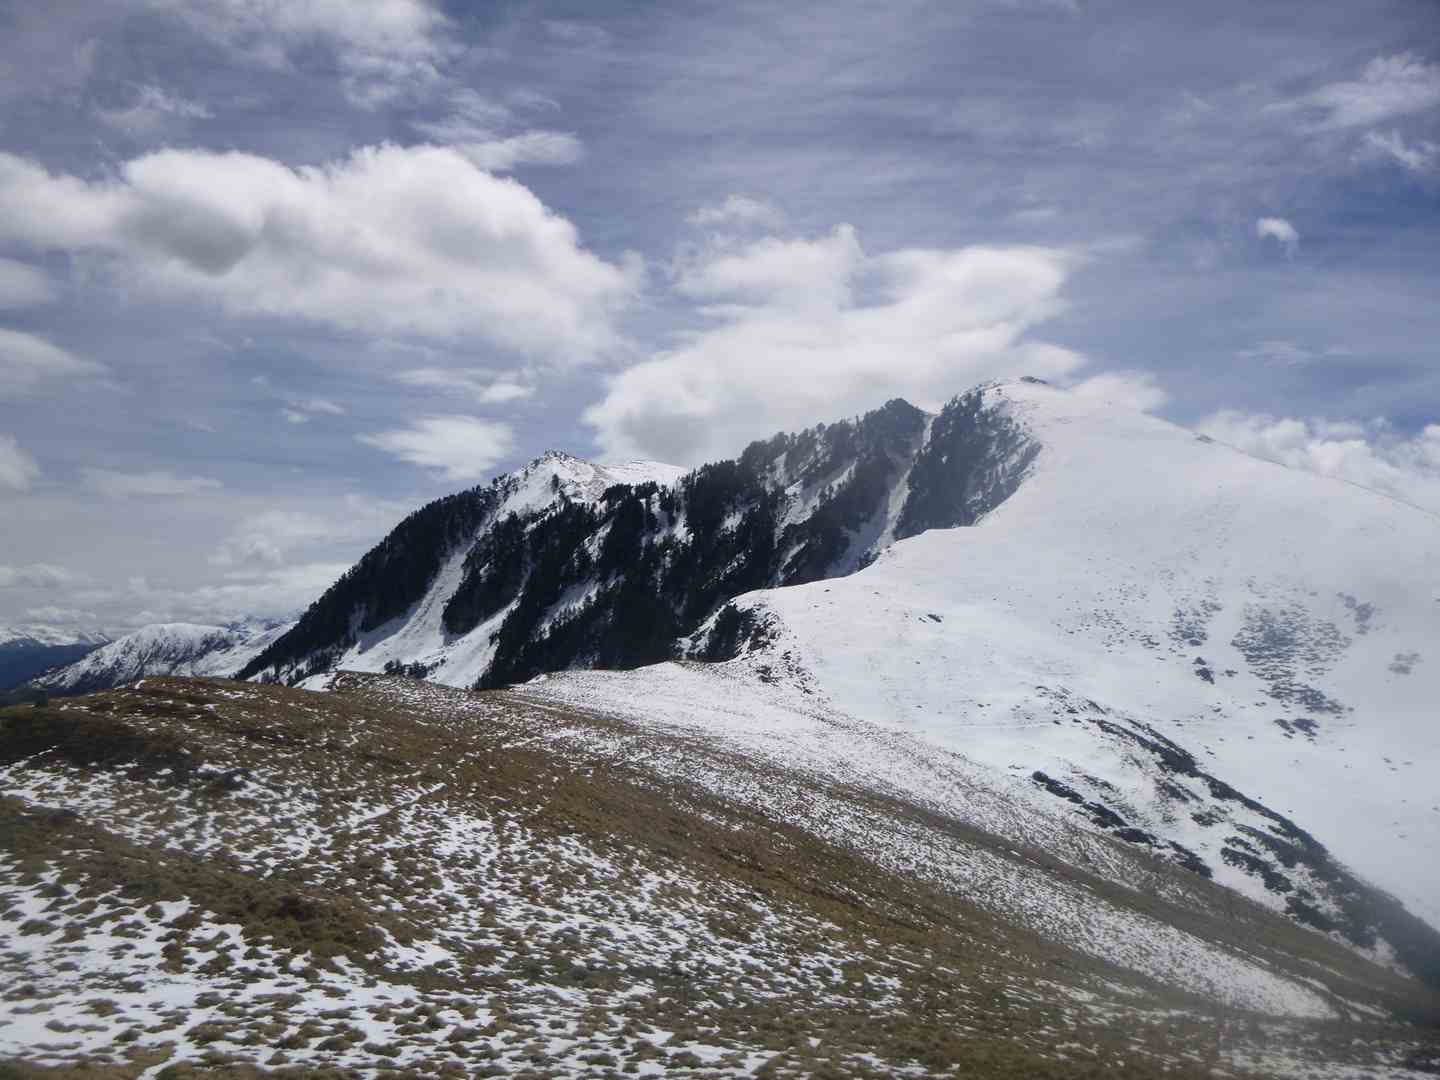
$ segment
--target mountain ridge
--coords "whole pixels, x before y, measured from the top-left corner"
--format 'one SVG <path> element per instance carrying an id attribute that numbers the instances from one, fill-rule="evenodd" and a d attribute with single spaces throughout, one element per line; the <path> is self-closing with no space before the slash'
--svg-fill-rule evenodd
<path id="1" fill-rule="evenodd" d="M 569 665 L 634 666 L 678 655 L 681 641 L 728 600 L 757 586 L 794 584 L 852 572 L 895 540 L 927 528 L 970 524 L 1013 491 L 1034 452 L 1003 418 L 982 408 L 983 388 L 956 398 L 935 418 L 898 398 L 864 416 L 755 442 L 736 458 L 690 470 L 644 465 L 660 475 L 626 475 L 602 491 L 552 471 L 556 460 L 574 466 L 578 459 L 546 455 L 491 484 L 439 500 L 414 513 L 301 618 L 296 629 L 247 666 L 242 675 L 297 682 L 338 665 L 372 671 L 397 662 L 450 685 L 500 686 Z M 547 499 L 543 479 L 548 470 L 555 476 Z M 408 654 L 393 647 L 409 636 Z M 406 625 L 427 621 L 424 634 Z"/>
<path id="2" fill-rule="evenodd" d="M 80 694 L 113 688 L 152 675 L 233 675 L 293 624 L 247 620 L 222 626 L 179 622 L 150 624 L 103 645 L 74 662 L 30 680 L 29 688 L 64 694 Z"/>

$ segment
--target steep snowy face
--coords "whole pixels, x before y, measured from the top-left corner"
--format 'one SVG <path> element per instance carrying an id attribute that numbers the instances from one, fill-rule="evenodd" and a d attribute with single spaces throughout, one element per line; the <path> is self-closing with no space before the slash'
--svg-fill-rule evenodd
<path id="1" fill-rule="evenodd" d="M 1375 493 L 1252 458 L 1169 424 L 1030 383 L 986 388 L 986 408 L 1008 416 L 1040 446 L 1026 481 L 973 528 L 931 531 L 896 545 L 854 577 L 747 595 L 713 621 L 699 640 L 703 650 L 719 635 L 755 650 L 744 661 L 768 678 L 792 676 L 836 713 L 896 730 L 1017 779 L 1076 820 L 1197 868 L 1362 947 L 1420 947 L 1408 960 L 1440 970 L 1432 933 L 1363 885 L 1377 883 L 1431 923 L 1440 925 L 1440 729 L 1434 715 L 1440 696 L 1440 518 Z"/>
<path id="2" fill-rule="evenodd" d="M 92 652 L 76 662 L 31 681 L 34 687 L 62 693 L 87 693 L 127 684 L 149 675 L 231 676 L 288 630 L 291 624 L 248 623 L 222 627 L 182 623 L 154 624 L 124 636 Z"/>
<path id="3" fill-rule="evenodd" d="M 599 467 L 553 452 L 491 485 L 442 500 L 412 515 L 305 614 L 295 631 L 247 667 L 245 675 L 297 682 L 335 666 L 363 670 L 403 670 L 451 685 L 507 686 L 542 672 L 577 667 L 632 667 L 676 656 L 682 641 L 729 599 L 756 588 L 808 582 L 853 572 L 898 538 L 932 527 L 971 524 L 1016 489 L 1037 449 L 1008 415 L 983 408 L 980 394 L 957 398 L 936 418 L 898 399 L 864 417 L 756 442 L 735 459 L 688 472 L 651 463 Z"/>
<path id="4" fill-rule="evenodd" d="M 27 625 L 0 627 L 0 691 L 15 686 L 34 676 L 79 659 L 110 640 L 99 633 L 70 631 L 48 626 Z"/>

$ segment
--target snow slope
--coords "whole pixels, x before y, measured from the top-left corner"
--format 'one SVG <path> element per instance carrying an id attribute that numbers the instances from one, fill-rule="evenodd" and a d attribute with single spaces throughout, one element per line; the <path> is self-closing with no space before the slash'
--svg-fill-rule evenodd
<path id="1" fill-rule="evenodd" d="M 127 684 L 148 675 L 228 676 L 234 674 L 293 624 L 242 623 L 227 627 L 179 623 L 150 624 L 105 645 L 72 664 L 33 680 L 32 685 L 60 693 L 86 693 Z"/>
<path id="2" fill-rule="evenodd" d="M 735 604 L 769 627 L 740 667 L 754 680 L 794 685 L 827 718 L 824 739 L 780 710 L 755 715 L 708 700 L 702 685 L 677 693 L 673 665 L 627 673 L 565 674 L 528 685 L 527 692 L 678 725 L 696 725 L 780 754 L 823 743 L 837 773 L 859 772 L 914 791 L 928 783 L 925 773 L 877 750 L 884 740 L 846 736 L 846 723 L 960 756 L 998 792 L 1024 793 L 1030 804 L 1093 828 L 1100 805 L 1159 851 L 1172 841 L 1201 858 L 1218 879 L 1281 908 L 1299 901 L 1326 916 L 1336 914 L 1315 875 L 1285 863 L 1310 835 L 1360 876 L 1394 894 L 1433 925 L 1440 922 L 1440 738 L 1432 704 L 1440 698 L 1440 519 L 1373 492 L 1258 460 L 1164 422 L 1028 381 L 986 388 L 987 406 L 1020 422 L 1043 447 L 1018 491 L 973 528 L 935 530 L 898 543 L 854 576 L 750 594 Z M 950 801 L 961 812 L 972 796 L 956 787 Z"/>

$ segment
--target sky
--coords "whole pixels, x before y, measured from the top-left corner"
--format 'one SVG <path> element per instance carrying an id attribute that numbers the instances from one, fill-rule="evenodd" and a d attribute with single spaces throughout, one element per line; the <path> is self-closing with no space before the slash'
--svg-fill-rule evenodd
<path id="1" fill-rule="evenodd" d="M 654 459 L 689 465 L 737 454 L 750 439 L 858 414 L 897 396 L 931 409 L 982 380 L 1030 374 L 1191 426 L 1253 453 L 1364 484 L 1440 513 L 1440 7 L 1433 2 L 948 0 L 940 3 L 468 3 L 421 0 L 0 0 L 0 622 L 121 631 L 146 623 L 284 616 L 302 608 L 412 509 L 558 448 L 594 460 Z"/>

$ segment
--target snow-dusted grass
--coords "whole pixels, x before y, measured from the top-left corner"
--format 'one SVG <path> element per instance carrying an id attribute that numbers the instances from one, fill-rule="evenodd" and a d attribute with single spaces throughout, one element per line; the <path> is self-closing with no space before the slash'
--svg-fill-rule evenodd
<path id="1" fill-rule="evenodd" d="M 49 710 L 11 710 L 3 723 L 37 715 L 84 738 L 0 766 L 0 1060 L 130 1062 L 131 1074 L 157 1075 L 176 1062 L 409 1070 L 425 1075 L 926 1076 L 979 1068 L 988 1076 L 1192 1074 L 1254 1042 L 1244 1035 L 1213 1039 L 1216 1008 L 1237 1028 L 1269 1023 L 1270 1043 L 1293 1042 L 1300 1066 L 1338 1053 L 1326 1030 L 1363 1034 L 1343 1060 L 1374 1064 L 1378 1042 L 1411 1038 L 1384 1024 L 1370 1032 L 1303 1017 L 1345 1006 L 1329 987 L 1353 987 L 1354 972 L 1304 985 L 1294 975 L 1315 962 L 1242 956 L 1232 944 L 1169 928 L 1196 967 L 1159 963 L 1157 979 L 1027 929 L 1026 902 L 1090 926 L 1129 918 L 1128 947 L 1161 952 L 1174 944 L 1125 913 L 1119 897 L 1093 895 L 1015 839 L 953 831 L 922 808 L 824 778 L 798 757 L 788 769 L 695 732 L 665 731 L 527 695 L 462 693 L 407 680 L 338 676 L 333 693 L 163 679 Z M 975 895 L 957 898 L 948 886 L 962 878 Z M 916 860 L 937 860 L 930 876 L 915 873 Z"/>

